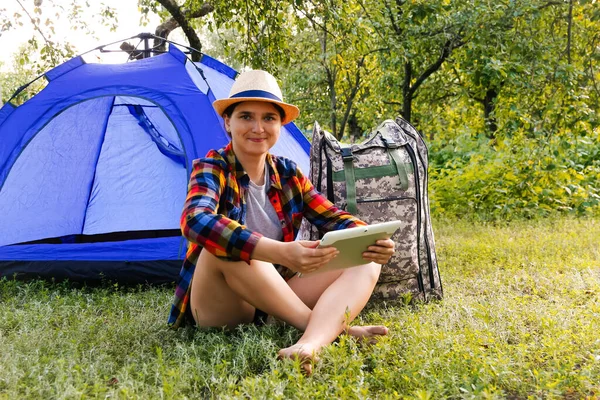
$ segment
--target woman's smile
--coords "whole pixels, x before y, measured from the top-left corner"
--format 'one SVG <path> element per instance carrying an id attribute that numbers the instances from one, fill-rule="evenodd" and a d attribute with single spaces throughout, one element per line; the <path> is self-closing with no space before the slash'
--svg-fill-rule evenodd
<path id="1" fill-rule="evenodd" d="M 235 153 L 239 156 L 264 156 L 277 141 L 279 137 L 281 128 L 281 116 L 276 108 L 270 102 L 246 101 L 237 105 L 230 117 L 224 116 L 226 128 L 230 131 Z"/>

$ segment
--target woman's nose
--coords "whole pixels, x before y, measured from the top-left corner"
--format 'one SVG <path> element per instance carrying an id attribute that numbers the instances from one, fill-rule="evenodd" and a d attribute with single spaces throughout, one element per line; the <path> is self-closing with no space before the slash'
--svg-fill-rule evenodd
<path id="1" fill-rule="evenodd" d="M 262 122 L 258 119 L 255 122 L 253 131 L 258 133 L 262 133 L 264 129 Z"/>

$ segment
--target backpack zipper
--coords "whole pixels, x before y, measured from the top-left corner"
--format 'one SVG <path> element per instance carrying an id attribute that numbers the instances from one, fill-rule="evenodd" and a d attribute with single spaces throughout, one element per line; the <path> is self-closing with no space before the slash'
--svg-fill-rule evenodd
<path id="1" fill-rule="evenodd" d="M 418 220 L 419 228 L 418 232 L 420 235 L 421 223 L 421 209 L 423 204 L 423 199 L 420 192 L 419 177 L 418 165 L 414 151 L 410 145 L 407 145 L 408 152 L 410 157 L 414 164 L 415 168 L 415 178 L 416 190 L 417 196 L 419 200 L 417 203 L 418 207 Z M 432 262 L 430 256 L 430 247 L 428 241 L 427 230 L 425 226 L 424 238 L 426 251 L 426 257 L 428 268 L 428 273 L 430 281 L 430 288 L 433 289 L 435 288 L 435 283 L 433 273 L 433 267 Z M 420 237 L 419 240 L 419 244 L 418 248 L 420 253 Z"/>
<path id="2" fill-rule="evenodd" d="M 377 198 L 371 198 L 357 199 L 357 203 L 362 203 L 379 202 L 388 201 L 407 200 L 411 200 L 415 201 L 417 200 L 413 197 L 395 196 L 397 197 Z"/>
<path id="3" fill-rule="evenodd" d="M 418 279 L 418 283 L 420 291 L 422 291 L 425 297 L 425 292 L 423 279 L 421 271 L 420 258 L 421 248 L 420 250 L 421 227 L 421 209 L 422 205 L 420 201 L 420 197 L 419 176 L 418 166 L 414 151 L 408 142 L 405 146 L 413 164 L 414 168 L 414 173 L 415 187 L 417 199 L 417 253 L 418 261 L 417 263 L 419 268 Z"/>
<path id="4" fill-rule="evenodd" d="M 431 259 L 431 255 L 432 251 L 429 245 L 428 234 L 428 229 L 425 229 L 425 241 L 427 252 L 427 259 L 429 268 L 430 282 L 431 289 L 435 289 L 434 273 L 433 268 L 433 263 Z M 416 141 L 414 142 L 420 141 L 423 145 L 428 156 L 428 148 L 423 137 L 415 127 L 407 121 L 403 120 L 410 127 L 417 133 L 416 137 L 409 131 L 403 128 L 402 128 L 401 124 L 398 124 L 404 132 L 412 137 Z M 424 195 L 428 194 L 427 193 L 428 183 L 428 172 L 424 161 L 419 153 L 419 158 L 424 168 Z M 440 278 L 439 282 L 440 286 L 440 290 L 442 290 L 442 283 Z"/>

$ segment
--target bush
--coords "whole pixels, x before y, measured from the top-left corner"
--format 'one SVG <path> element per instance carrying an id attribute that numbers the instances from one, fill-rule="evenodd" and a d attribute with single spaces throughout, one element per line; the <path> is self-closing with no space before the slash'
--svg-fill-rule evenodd
<path id="1" fill-rule="evenodd" d="M 592 135 L 571 139 L 564 136 L 547 136 L 534 138 L 518 137 L 508 138 L 494 142 L 483 136 L 472 138 L 467 135 L 459 136 L 442 145 L 434 142 L 431 147 L 430 182 L 430 191 L 432 212 L 439 215 L 458 216 L 471 216 L 477 219 L 505 219 L 542 217 L 557 213 L 581 215 L 600 213 L 600 130 L 596 129 Z"/>

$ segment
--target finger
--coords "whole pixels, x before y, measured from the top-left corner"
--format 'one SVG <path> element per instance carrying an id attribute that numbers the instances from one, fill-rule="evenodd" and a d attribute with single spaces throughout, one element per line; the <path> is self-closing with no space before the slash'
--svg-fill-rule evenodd
<path id="1" fill-rule="evenodd" d="M 366 252 L 364 253 L 363 254 L 363 258 L 379 263 L 387 263 L 391 256 L 389 255 L 383 255 L 379 253 Z"/>
<path id="2" fill-rule="evenodd" d="M 317 249 L 312 250 L 312 253 L 317 256 L 321 256 L 335 253 L 339 253 L 339 249 L 338 251 L 335 247 L 328 246 L 330 247 L 315 248 Z"/>
<path id="3" fill-rule="evenodd" d="M 298 243 L 304 247 L 313 249 L 318 247 L 317 246 L 320 244 L 320 240 L 314 241 L 303 240 L 299 240 Z"/>
<path id="4" fill-rule="evenodd" d="M 321 249 L 317 249 L 313 250 L 310 254 L 308 254 L 309 259 L 315 262 L 318 262 L 323 259 L 331 259 L 335 257 L 339 254 L 338 250 L 334 248 L 325 248 Z"/>
<path id="5" fill-rule="evenodd" d="M 371 246 L 367 249 L 369 253 L 371 253 L 376 254 L 384 256 L 390 256 L 394 254 L 394 249 L 387 248 L 374 246 Z"/>
<path id="6" fill-rule="evenodd" d="M 312 270 L 316 270 L 328 264 L 333 258 L 326 258 L 314 263 L 315 264 L 307 265 L 306 268 Z"/>
<path id="7" fill-rule="evenodd" d="M 307 271 L 308 272 L 309 270 L 312 271 L 316 270 L 326 265 L 332 260 L 336 257 L 334 256 L 330 256 L 332 257 L 324 257 L 319 259 L 315 259 L 313 263 L 309 263 L 304 265 L 302 269 Z"/>

